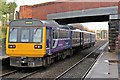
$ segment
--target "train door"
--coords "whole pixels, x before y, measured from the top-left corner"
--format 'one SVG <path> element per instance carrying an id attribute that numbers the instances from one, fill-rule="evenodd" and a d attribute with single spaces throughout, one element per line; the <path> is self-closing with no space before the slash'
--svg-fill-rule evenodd
<path id="1" fill-rule="evenodd" d="M 72 49 L 72 37 L 73 39 L 72 31 L 70 31 L 70 49 Z"/>
<path id="2" fill-rule="evenodd" d="M 46 32 L 47 30 L 47 46 L 46 44 L 47 50 L 47 54 L 50 55 L 51 54 L 52 44 L 52 28 L 47 28 Z"/>
<path id="3" fill-rule="evenodd" d="M 92 34 L 90 32 L 90 46 L 92 46 L 92 40 L 93 42 L 92 38 Z"/>
<path id="4" fill-rule="evenodd" d="M 84 32 L 80 33 L 82 34 L 82 48 L 84 48 Z"/>
<path id="5" fill-rule="evenodd" d="M 80 48 L 82 45 L 82 33 L 80 31 Z"/>

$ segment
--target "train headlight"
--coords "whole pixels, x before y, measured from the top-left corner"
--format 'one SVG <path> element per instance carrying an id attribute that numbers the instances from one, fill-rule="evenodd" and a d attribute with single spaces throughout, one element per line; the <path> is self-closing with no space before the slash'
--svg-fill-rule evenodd
<path id="1" fill-rule="evenodd" d="M 110 51 L 110 46 L 108 48 Z"/>
<path id="2" fill-rule="evenodd" d="M 16 48 L 16 45 L 8 45 L 8 48 Z"/>
<path id="3" fill-rule="evenodd" d="M 42 49 L 42 45 L 34 45 L 34 48 L 37 49 Z"/>

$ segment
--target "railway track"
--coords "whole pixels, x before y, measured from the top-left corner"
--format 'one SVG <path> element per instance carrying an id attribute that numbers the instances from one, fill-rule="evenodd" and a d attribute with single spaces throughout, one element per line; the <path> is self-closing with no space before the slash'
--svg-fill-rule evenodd
<path id="1" fill-rule="evenodd" d="M 24 69 L 16 70 L 6 73 L 1 76 L 3 80 L 6 79 L 13 79 L 13 78 L 17 80 L 21 80 L 27 77 L 40 71 L 40 69 L 31 69 L 33 68 L 25 70 Z"/>
<path id="2" fill-rule="evenodd" d="M 95 63 L 101 55 L 99 55 L 103 53 L 102 52 L 97 56 L 95 57 L 94 53 L 99 49 L 101 48 L 99 47 L 97 47 L 97 48 L 83 58 L 76 63 L 65 71 L 55 78 L 54 80 L 58 80 L 65 77 L 62 77 L 67 74 L 69 74 L 69 72 L 81 63 L 89 57 L 94 58 L 92 57 L 96 58 L 93 62 L 91 66 L 90 66 L 86 72 L 81 78 L 81 80 L 83 80 L 87 77 L 86 76 L 89 72 Z M 93 54 L 93 55 L 92 56 L 92 54 Z"/>
<path id="3" fill-rule="evenodd" d="M 86 72 L 82 77 L 81 80 L 85 80 L 85 79 L 87 75 L 90 71 L 96 62 L 102 55 L 104 52 L 105 51 L 101 51 L 99 55 L 96 57 L 95 58 L 95 59 L 91 65 Z M 105 50 L 107 45 L 109 44 L 107 42 L 105 46 L 103 44 L 104 48 L 103 50 Z M 100 48 L 100 50 L 101 50 L 101 49 Z"/>
<path id="4" fill-rule="evenodd" d="M 1 77 L 3 78 L 3 80 L 5 79 L 14 78 L 18 80 L 23 80 L 31 77 L 31 76 L 37 75 L 39 72 L 40 74 L 46 74 L 49 69 L 49 67 L 47 69 L 42 69 L 42 68 L 40 68 L 38 69 L 38 68 L 37 69 L 32 68 L 32 69 L 27 69 L 27 70 L 26 69 L 23 69 L 23 70 L 13 71 L 13 72 L 10 72 L 2 75 Z M 57 77 L 56 76 L 51 78 L 55 78 L 57 80 L 57 79 L 60 79 L 64 75 L 65 72 L 62 73 L 61 76 L 60 75 L 59 76 L 57 75 Z M 89 54 L 86 57 L 89 57 L 90 55 L 91 54 L 94 53 L 96 50 L 98 50 L 101 46 L 98 47 L 93 51 Z M 71 69 L 69 68 L 70 70 L 68 70 L 68 72 L 73 69 L 72 68 L 74 68 L 75 67 L 75 65 L 74 66 L 73 65 Z M 76 67 L 79 63 L 78 62 L 76 63 Z M 79 62 L 82 62 L 82 60 L 84 60 L 84 59 L 82 59 Z M 38 78 L 42 78 L 42 77 L 38 77 Z M 66 70 L 66 73 L 67 73 L 67 70 Z M 33 79 L 34 77 L 32 77 Z M 41 76 L 41 75 L 38 75 Z M 52 74 L 52 72 L 51 73 Z M 85 58 L 85 57 L 84 57 Z M 32 69 L 33 69 L 33 70 Z M 44 78 L 44 77 L 43 78 Z M 49 77 L 48 78 L 49 78 Z"/>
<path id="5" fill-rule="evenodd" d="M 82 77 L 81 80 L 85 80 L 85 79 L 87 75 L 94 65 L 98 59 L 101 55 L 103 53 L 100 53 L 100 55 L 96 57 L 96 58 L 92 64 L 91 65 L 86 72 Z"/>
<path id="6" fill-rule="evenodd" d="M 1 75 L 0 76 L 0 77 L 4 77 L 8 75 L 12 74 L 18 71 L 19 70 L 15 70 L 8 72 Z"/>

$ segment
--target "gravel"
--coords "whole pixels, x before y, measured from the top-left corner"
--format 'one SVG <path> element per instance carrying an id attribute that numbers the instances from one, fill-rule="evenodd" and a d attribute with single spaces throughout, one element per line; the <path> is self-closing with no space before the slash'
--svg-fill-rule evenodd
<path id="1" fill-rule="evenodd" d="M 96 46 L 92 47 L 88 49 L 86 49 L 78 53 L 73 55 L 73 56 L 68 58 L 64 60 L 55 62 L 48 67 L 47 67 L 45 71 L 41 72 L 39 72 L 33 75 L 28 77 L 29 78 L 55 78 L 63 72 L 69 68 L 77 62 L 84 56 L 92 51 L 99 46 L 101 46 L 107 41 L 103 41 L 98 43 L 97 42 Z M 83 67 L 83 70 L 82 68 L 83 71 L 79 71 L 83 73 L 87 70 L 85 69 L 84 68 L 89 68 L 86 66 L 89 66 L 89 64 L 85 65 L 79 67 Z M 88 62 L 83 62 L 86 63 Z"/>
<path id="2" fill-rule="evenodd" d="M 68 73 L 61 77 L 62 78 L 82 78 L 82 76 L 86 73 L 87 69 L 91 66 L 91 62 L 92 64 L 95 59 L 91 58 L 89 58 L 87 59 L 80 64 L 76 66 L 74 67 L 76 68 L 74 68 L 68 72 Z"/>
<path id="3" fill-rule="evenodd" d="M 18 68 L 10 66 L 9 63 L 10 65 L 9 60 L 9 58 L 5 59 L 1 61 L 0 61 L 2 66 L 0 68 L 2 68 L 2 70 L 0 72 L 1 72 L 0 75 L 10 72 L 14 70 L 17 70 Z"/>
<path id="4" fill-rule="evenodd" d="M 96 48 L 99 46 L 101 46 L 107 41 L 99 41 L 99 42 L 95 44 L 95 46 L 84 50 L 80 52 L 79 51 L 74 54 L 73 56 L 69 57 L 68 57 L 64 60 L 60 60 L 55 62 L 47 67 L 46 69 L 39 67 L 39 69 L 40 71 L 28 77 L 29 78 L 45 78 L 43 79 L 48 78 L 46 79 L 50 78 L 48 79 L 52 78 L 51 79 L 55 78 L 63 72 L 69 68 L 81 59 L 84 57 L 82 56 L 84 56 L 91 52 Z M 88 65 L 84 65 L 78 66 L 81 68 L 82 66 L 82 71 L 81 69 L 77 69 L 75 70 L 76 74 L 77 75 L 73 76 L 73 78 L 78 77 L 78 73 L 82 74 L 83 73 L 87 70 L 84 68 L 88 68 L 89 64 L 92 60 L 89 60 L 89 57 L 88 60 L 87 60 L 81 64 L 86 64 Z M 24 69 L 24 70 L 21 75 L 21 72 L 17 73 L 12 76 L 9 77 L 11 78 L 15 78 L 16 76 L 16 78 L 24 75 L 29 73 L 29 70 Z M 2 65 L 3 69 L 2 68 L 3 73 L 7 73 L 6 72 L 11 70 L 11 69 L 13 70 L 17 68 L 11 67 L 10 66 L 7 64 L 4 65 Z M 73 74 L 71 74 L 65 77 L 69 77 Z M 9 66 L 6 66 L 6 69 L 5 66 L 5 65 L 8 65 Z M 32 70 L 32 69 L 33 68 L 29 69 Z M 80 78 L 80 75 L 79 76 Z"/>

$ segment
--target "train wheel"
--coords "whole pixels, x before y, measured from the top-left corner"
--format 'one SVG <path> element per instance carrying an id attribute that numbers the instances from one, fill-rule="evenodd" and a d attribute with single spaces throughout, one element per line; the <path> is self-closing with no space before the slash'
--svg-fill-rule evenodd
<path id="1" fill-rule="evenodd" d="M 61 59 L 61 55 L 58 55 L 57 60 L 60 60 Z"/>
<path id="2" fill-rule="evenodd" d="M 64 58 L 65 60 L 66 56 L 65 52 L 64 52 L 61 57 L 63 60 Z"/>
<path id="3" fill-rule="evenodd" d="M 73 54 L 73 50 L 71 48 L 70 52 L 70 56 L 74 55 Z"/>
<path id="4" fill-rule="evenodd" d="M 45 67 L 45 68 L 49 66 L 48 61 L 47 57 L 46 59 L 45 57 L 43 60 L 43 67 Z"/>

